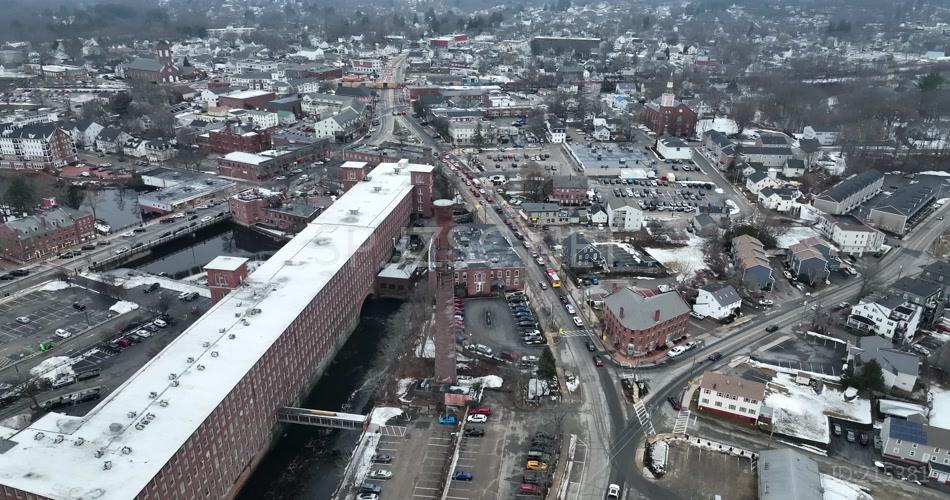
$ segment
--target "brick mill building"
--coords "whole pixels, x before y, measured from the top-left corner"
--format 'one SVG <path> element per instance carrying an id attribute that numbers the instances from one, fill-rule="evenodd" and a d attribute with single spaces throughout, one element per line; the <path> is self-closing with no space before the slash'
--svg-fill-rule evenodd
<path id="1" fill-rule="evenodd" d="M 212 152 L 222 154 L 234 152 L 258 153 L 272 148 L 272 137 L 270 131 L 266 129 L 257 129 L 228 123 L 223 129 L 209 132 L 208 146 Z"/>
<path id="2" fill-rule="evenodd" d="M 67 208 L 54 208 L 38 214 L 0 224 L 0 254 L 3 258 L 19 262 L 28 262 L 53 256 L 62 251 L 96 238 L 95 220 L 91 214 L 83 213 Z"/>
<path id="3" fill-rule="evenodd" d="M 211 292 L 211 299 L 213 304 L 217 303 L 221 300 L 231 291 L 241 285 L 248 275 L 248 258 L 229 256 L 218 256 L 202 268 L 207 272 L 207 278 L 208 286 Z"/>
<path id="4" fill-rule="evenodd" d="M 524 263 L 506 239 L 490 225 L 476 224 L 455 225 L 452 231 L 452 242 L 454 261 L 454 279 L 456 287 L 456 294 L 462 296 L 482 296 L 496 293 L 523 290 L 527 276 Z"/>
<path id="5" fill-rule="evenodd" d="M 690 307 L 675 291 L 657 294 L 647 290 L 626 287 L 618 290 L 605 298 L 605 332 L 613 349 L 623 352 L 630 356 L 641 356 L 666 347 L 670 343 L 686 336 Z"/>
<path id="6" fill-rule="evenodd" d="M 336 202 L 173 341 L 83 417 L 51 412 L 20 430 L 0 429 L 0 499 L 95 498 L 101 500 L 219 498 L 233 498 L 283 430 L 277 419 L 280 408 L 299 405 L 356 326 L 364 300 L 372 292 L 377 273 L 391 257 L 394 238 L 399 239 L 416 207 L 416 191 L 432 183 L 413 184 L 414 178 L 432 175 L 433 166 L 404 163 L 383 163 L 353 185 Z"/>
<path id="7" fill-rule="evenodd" d="M 676 99 L 672 86 L 672 82 L 670 82 L 665 92 L 657 99 L 646 104 L 640 114 L 640 121 L 659 136 L 665 135 L 687 137 L 695 136 L 695 130 L 699 115 L 685 103 Z"/>

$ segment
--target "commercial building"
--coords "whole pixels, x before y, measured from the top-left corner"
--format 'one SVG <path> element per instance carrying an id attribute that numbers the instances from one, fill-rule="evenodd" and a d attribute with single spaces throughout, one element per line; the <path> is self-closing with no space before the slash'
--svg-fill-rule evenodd
<path id="1" fill-rule="evenodd" d="M 527 276 L 524 264 L 507 239 L 492 226 L 477 224 L 455 225 L 452 232 L 454 267 L 454 278 L 458 296 L 477 296 L 509 291 L 523 290 Z"/>
<path id="2" fill-rule="evenodd" d="M 234 182 L 216 177 L 203 175 L 198 175 L 185 179 L 171 186 L 147 193 L 141 194 L 138 198 L 139 206 L 145 213 L 164 214 L 205 203 L 215 198 L 225 196 L 229 190 L 235 186 Z"/>
<path id="3" fill-rule="evenodd" d="M 263 109 L 266 103 L 275 99 L 275 93 L 261 90 L 242 90 L 218 96 L 218 106 L 234 109 Z"/>
<path id="4" fill-rule="evenodd" d="M 223 129 L 209 132 L 208 146 L 214 153 L 225 154 L 233 152 L 258 153 L 272 148 L 272 139 L 270 131 L 265 129 L 258 129 L 248 126 L 233 125 L 229 121 Z"/>
<path id="5" fill-rule="evenodd" d="M 367 75 L 374 74 L 378 75 L 382 71 L 384 64 L 381 59 L 355 59 L 351 61 L 351 67 L 350 71 L 353 73 Z"/>
<path id="6" fill-rule="evenodd" d="M 96 238 L 95 220 L 92 214 L 79 212 L 66 208 L 55 208 L 36 214 L 0 224 L 0 254 L 3 258 L 18 262 L 27 262 L 47 258 L 71 247 L 91 241 Z"/>
<path id="7" fill-rule="evenodd" d="M 816 462 L 803 453 L 790 448 L 764 449 L 758 455 L 758 500 L 825 500 L 825 496 L 820 473 Z"/>
<path id="8" fill-rule="evenodd" d="M 408 224 L 414 207 L 411 174 L 432 176 L 433 166 L 405 164 L 380 164 L 365 181 L 354 184 L 339 200 L 249 276 L 98 405 L 82 417 L 51 412 L 20 430 L 0 430 L 0 494 L 7 498 L 97 498 L 101 500 L 208 498 L 233 498 L 283 430 L 277 419 L 281 407 L 298 406 L 355 328 L 365 298 L 372 291 L 378 271 L 391 257 L 392 243 Z"/>
<path id="9" fill-rule="evenodd" d="M 323 144 L 311 144 L 307 145 L 290 145 L 282 148 L 263 151 L 259 153 L 231 152 L 218 159 L 217 166 L 217 173 L 222 176 L 254 181 L 268 179 L 286 172 L 298 165 L 304 165 L 322 159 L 325 152 Z"/>
<path id="10" fill-rule="evenodd" d="M 700 384 L 700 393 L 697 407 L 702 411 L 716 414 L 739 420 L 748 423 L 756 423 L 765 397 L 766 387 L 763 383 L 747 380 L 740 377 L 714 372 L 704 372 Z"/>
<path id="11" fill-rule="evenodd" d="M 820 194 L 813 201 L 813 206 L 823 212 L 835 215 L 847 214 L 861 204 L 878 194 L 883 187 L 884 177 L 879 171 L 869 170 L 860 174 L 855 175 L 844 180 Z"/>
<path id="12" fill-rule="evenodd" d="M 867 220 L 878 229 L 899 235 L 904 235 L 919 219 L 924 212 L 924 208 L 931 204 L 936 198 L 936 191 L 928 185 L 918 183 L 901 188 L 870 210 Z"/>
<path id="13" fill-rule="evenodd" d="M 8 128 L 0 131 L 0 167 L 15 169 L 31 169 L 35 170 L 60 168 L 78 160 L 75 146 L 69 132 L 55 124 L 37 124 L 14 128 Z"/>
<path id="14" fill-rule="evenodd" d="M 842 253 L 860 257 L 865 253 L 872 253 L 880 251 L 885 241 L 884 233 L 865 224 L 851 215 L 837 215 L 822 213 L 817 218 L 816 226 L 823 235 L 827 237 L 839 248 Z"/>
<path id="15" fill-rule="evenodd" d="M 656 134 L 683 137 L 691 137 L 695 135 L 695 130 L 698 117 L 697 113 L 685 103 L 676 99 L 673 89 L 672 82 L 669 82 L 666 91 L 659 98 L 647 103 L 640 112 L 640 121 Z"/>
<path id="16" fill-rule="evenodd" d="M 661 137 L 657 139 L 655 146 L 657 152 L 663 159 L 676 160 L 690 160 L 692 157 L 692 148 L 684 141 L 677 137 Z"/>
<path id="17" fill-rule="evenodd" d="M 605 300 L 605 332 L 613 349 L 623 352 L 629 356 L 642 356 L 656 350 L 664 348 L 687 335 L 688 317 L 690 308 L 677 292 L 670 292 L 655 294 L 647 290 L 639 290 L 632 287 L 625 287 L 607 296 Z"/>
<path id="18" fill-rule="evenodd" d="M 566 129 L 562 122 L 555 117 L 551 117 L 546 122 L 546 134 L 548 142 L 555 143 L 564 143 L 566 138 Z"/>
<path id="19" fill-rule="evenodd" d="M 233 221 L 244 226 L 260 225 L 287 233 L 297 233 L 313 220 L 325 209 L 327 205 L 319 205 L 299 200 L 285 201 L 280 193 L 272 192 L 256 189 L 250 189 L 229 197 L 229 206 Z"/>
<path id="20" fill-rule="evenodd" d="M 247 258 L 228 256 L 218 256 L 202 268 L 207 272 L 207 281 L 211 294 L 212 303 L 215 304 L 219 302 L 229 293 L 239 287 L 248 276 Z"/>
<path id="21" fill-rule="evenodd" d="M 555 176 L 552 180 L 552 190 L 549 198 L 553 201 L 565 205 L 580 205 L 588 203 L 588 184 L 586 176 Z"/>

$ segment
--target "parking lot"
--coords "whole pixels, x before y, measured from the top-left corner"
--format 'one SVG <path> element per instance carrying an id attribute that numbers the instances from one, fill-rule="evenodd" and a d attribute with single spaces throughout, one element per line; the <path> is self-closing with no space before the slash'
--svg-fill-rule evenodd
<path id="1" fill-rule="evenodd" d="M 58 289 L 54 286 L 28 293 L 0 304 L 0 365 L 0 369 L 24 355 L 36 352 L 38 344 L 50 342 L 56 343 L 63 340 L 55 335 L 57 329 L 66 329 L 74 335 L 117 314 L 108 310 L 117 300 L 79 287 Z M 29 318 L 29 322 L 24 324 L 17 321 L 18 317 Z M 80 304 L 78 308 L 72 304 Z"/>
<path id="2" fill-rule="evenodd" d="M 846 355 L 844 344 L 820 339 L 810 339 L 806 341 L 789 333 L 790 337 L 779 343 L 770 347 L 764 352 L 758 351 L 752 356 L 758 361 L 795 370 L 801 370 L 835 376 L 840 376 L 843 359 Z"/>
<path id="3" fill-rule="evenodd" d="M 399 498 L 425 500 L 441 498 L 442 487 L 447 475 L 455 440 L 455 426 L 439 425 L 436 417 L 421 417 L 410 425 L 407 433 L 403 436 L 381 436 L 375 453 L 388 455 L 393 458 L 391 464 L 374 464 L 374 469 L 390 470 L 393 474 L 392 479 L 385 481 L 374 481 L 384 487 L 383 494 L 388 498 Z"/>
<path id="4" fill-rule="evenodd" d="M 469 340 L 473 343 L 486 345 L 492 348 L 495 354 L 505 352 L 516 356 L 524 354 L 539 356 L 543 349 L 544 345 L 526 345 L 522 342 L 521 329 L 515 325 L 511 311 L 506 301 L 500 298 L 479 298 L 466 300 L 464 309 L 466 330 Z"/>
<path id="5" fill-rule="evenodd" d="M 736 500 L 757 498 L 756 474 L 751 470 L 750 459 L 688 445 L 681 441 L 671 441 L 665 476 L 658 482 L 680 498 L 698 498 L 711 499 L 718 495 L 725 499 Z"/>
<path id="6" fill-rule="evenodd" d="M 571 168 L 571 163 L 565 155 L 559 144 L 544 143 L 546 144 L 534 144 L 527 148 L 509 148 L 503 147 L 496 149 L 482 151 L 476 155 L 475 160 L 471 166 L 479 170 L 483 170 L 486 175 L 502 174 L 511 179 L 521 175 L 523 167 L 531 163 L 536 163 L 547 175 L 577 175 Z"/>

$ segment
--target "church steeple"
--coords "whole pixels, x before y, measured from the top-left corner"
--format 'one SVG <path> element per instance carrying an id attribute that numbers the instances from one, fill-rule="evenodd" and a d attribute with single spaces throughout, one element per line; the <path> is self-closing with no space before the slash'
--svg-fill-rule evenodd
<path id="1" fill-rule="evenodd" d="M 162 40 L 157 43 L 155 48 L 156 52 L 156 57 L 159 62 L 163 65 L 169 65 L 173 64 L 172 56 L 172 52 L 170 44 L 166 40 Z"/>
<path id="2" fill-rule="evenodd" d="M 663 107 L 670 107 L 674 106 L 675 99 L 675 95 L 673 91 L 673 81 L 668 81 L 666 92 L 662 93 L 660 105 Z"/>

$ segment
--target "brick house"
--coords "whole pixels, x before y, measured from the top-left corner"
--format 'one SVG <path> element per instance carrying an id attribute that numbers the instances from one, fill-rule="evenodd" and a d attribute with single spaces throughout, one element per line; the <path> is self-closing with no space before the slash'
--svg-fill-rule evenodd
<path id="1" fill-rule="evenodd" d="M 588 189 L 586 176 L 555 176 L 552 180 L 552 190 L 549 198 L 553 201 L 565 205 L 580 205 L 588 203 L 587 189 Z"/>
<path id="2" fill-rule="evenodd" d="M 82 213 L 67 208 L 56 208 L 44 212 L 0 225 L 0 256 L 17 262 L 27 262 L 49 257 L 73 246 L 93 240 L 96 236 L 94 217 L 90 214 Z"/>
<path id="3" fill-rule="evenodd" d="M 279 193 L 269 194 L 263 193 L 255 189 L 248 189 L 229 198 L 229 206 L 234 222 L 246 226 L 261 224 L 282 231 L 290 233 L 297 233 L 318 216 L 327 207 L 316 204 L 298 201 L 287 204 Z"/>
<path id="4" fill-rule="evenodd" d="M 656 350 L 664 348 L 671 343 L 686 336 L 690 306 L 675 292 L 656 294 L 650 291 L 627 287 L 618 290 L 605 298 L 605 332 L 613 349 L 620 350 L 631 356 L 642 356 Z"/>
<path id="5" fill-rule="evenodd" d="M 454 278 L 458 294 L 464 296 L 473 296 L 488 295 L 496 292 L 523 290 L 527 276 L 525 265 L 507 240 L 490 225 L 474 224 L 454 226 L 452 234 L 453 255 L 455 259 Z"/>
<path id="6" fill-rule="evenodd" d="M 666 92 L 659 98 L 646 104 L 640 114 L 640 121 L 658 135 L 667 135 L 685 137 L 690 137 L 694 135 L 698 116 L 687 104 L 676 99 L 672 89 L 672 82 L 669 82 Z"/>
<path id="7" fill-rule="evenodd" d="M 269 150 L 258 153 L 250 153 L 235 151 L 218 158 L 217 167 L 218 175 L 254 181 L 267 179 L 284 173 L 298 165 L 303 165 L 324 158 L 324 149 L 322 143 L 306 145 L 298 145 L 277 150 Z"/>
<path id="8" fill-rule="evenodd" d="M 223 129 L 209 132 L 208 144 L 212 152 L 223 154 L 231 153 L 236 151 L 250 153 L 258 153 L 272 148 L 272 138 L 269 130 L 256 130 L 250 127 L 234 126 L 229 122 Z"/>

